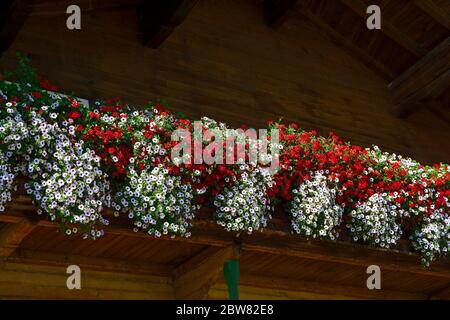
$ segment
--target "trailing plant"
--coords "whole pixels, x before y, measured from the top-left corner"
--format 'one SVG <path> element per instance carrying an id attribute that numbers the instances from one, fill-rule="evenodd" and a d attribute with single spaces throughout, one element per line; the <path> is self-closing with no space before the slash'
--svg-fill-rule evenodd
<path id="1" fill-rule="evenodd" d="M 276 204 L 286 202 L 293 232 L 315 238 L 337 239 L 343 221 L 355 240 L 381 247 L 392 247 L 404 235 L 410 236 L 412 248 L 421 254 L 423 264 L 427 265 L 436 258 L 447 254 L 449 248 L 450 168 L 447 164 L 424 165 L 402 156 L 383 152 L 378 147 L 364 148 L 344 142 L 333 133 L 323 137 L 314 131 L 304 131 L 294 123 L 270 122 L 267 129 L 278 131 L 278 142 L 270 138 L 252 140 L 240 131 L 232 130 L 224 124 L 205 117 L 196 122 L 173 114 L 161 102 L 149 104 L 137 110 L 118 99 L 100 100 L 88 104 L 74 96 L 55 92 L 59 89 L 38 75 L 25 56 L 19 56 L 17 71 L 3 76 L 0 86 L 0 211 L 4 211 L 16 187 L 15 183 L 19 174 L 26 177 L 25 189 L 39 209 L 39 213 L 60 224 L 66 234 L 79 234 L 95 238 L 103 234 L 102 226 L 109 224 L 102 214 L 104 208 L 111 208 L 118 214 L 126 214 L 132 221 L 137 232 L 139 228 L 154 236 L 189 236 L 191 223 L 201 205 L 215 208 L 213 218 L 228 231 L 252 233 L 265 227 Z M 255 141 L 257 146 L 269 143 L 279 152 L 279 170 L 271 170 L 263 160 L 273 160 L 274 154 L 258 156 L 257 161 L 247 155 Z M 172 156 L 180 146 L 179 131 L 196 136 L 196 130 L 201 133 L 214 132 L 214 136 L 202 135 L 200 139 L 184 140 L 184 155 Z M 209 162 L 194 161 L 199 154 L 215 161 Z M 229 140 L 241 139 L 242 145 L 229 144 Z"/>

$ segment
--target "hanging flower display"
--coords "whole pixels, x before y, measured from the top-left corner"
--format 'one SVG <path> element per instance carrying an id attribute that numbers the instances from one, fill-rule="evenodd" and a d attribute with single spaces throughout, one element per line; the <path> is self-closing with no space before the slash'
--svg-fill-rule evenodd
<path id="1" fill-rule="evenodd" d="M 336 188 L 331 186 L 335 183 L 331 181 L 321 172 L 312 173 L 311 179 L 305 181 L 298 187 L 292 190 L 293 195 L 288 207 L 288 211 L 290 216 L 292 228 L 295 233 L 315 238 L 325 238 L 333 240 L 337 238 L 338 233 L 336 228 L 340 225 L 343 216 L 344 208 L 336 203 L 336 197 L 338 192 Z"/>
<path id="2" fill-rule="evenodd" d="M 304 131 L 295 123 L 270 122 L 268 128 L 275 136 L 251 138 L 253 132 L 244 127 L 236 131 L 206 116 L 194 122 L 171 113 L 160 103 L 150 104 L 140 109 L 134 109 L 117 99 L 101 100 L 88 104 L 74 97 L 47 91 L 57 87 L 37 76 L 25 57 L 20 57 L 18 70 L 8 80 L 0 82 L 0 213 L 11 199 L 17 175 L 26 176 L 25 189 L 39 209 L 39 213 L 60 224 L 66 234 L 79 234 L 93 238 L 103 235 L 102 226 L 108 223 L 102 215 L 103 207 L 110 207 L 118 214 L 125 214 L 132 220 L 136 231 L 142 230 L 154 236 L 189 236 L 191 223 L 200 205 L 215 208 L 214 219 L 228 231 L 251 233 L 266 226 L 274 205 L 286 202 L 293 232 L 315 238 L 337 239 L 341 222 L 345 220 L 354 240 L 385 248 L 394 246 L 403 234 L 409 235 L 414 249 L 422 254 L 423 263 L 428 265 L 433 259 L 447 254 L 449 242 L 450 185 L 450 168 L 447 164 L 424 165 L 399 155 L 386 153 L 375 147 L 365 149 L 342 141 L 333 133 L 323 137 L 314 131 Z M 251 153 L 269 144 L 276 152 Z"/>
<path id="3" fill-rule="evenodd" d="M 11 191 L 13 190 L 14 184 L 13 186 L 15 175 L 11 169 L 11 167 L 7 158 L 3 151 L 0 151 L 0 212 L 3 212 L 5 209 L 5 204 L 11 200 Z"/>
<path id="4" fill-rule="evenodd" d="M 80 232 L 87 236 L 95 238 L 103 234 L 103 230 L 97 230 L 95 226 L 108 224 L 101 214 L 104 204 L 109 205 L 109 183 L 106 176 L 101 169 L 99 165 L 100 158 L 91 150 L 84 148 L 83 141 L 73 143 L 69 137 L 74 134 L 75 127 L 64 121 L 61 128 L 57 123 L 49 124 L 35 112 L 31 112 L 31 122 L 29 127 L 30 145 L 29 159 L 24 174 L 30 179 L 25 185 L 26 191 L 39 206 L 38 213 L 44 212 L 49 215 L 52 221 L 60 221 L 67 234 Z M 70 223 L 78 225 L 71 228 Z"/>
<path id="5" fill-rule="evenodd" d="M 4 205 L 11 200 L 11 192 L 14 188 L 14 180 L 18 173 L 23 170 L 23 166 L 24 162 L 14 158 L 16 154 L 21 152 L 26 147 L 26 139 L 28 139 L 28 130 L 26 125 L 22 120 L 21 116 L 16 112 L 13 106 L 16 103 L 7 103 L 6 108 L 2 111 L 0 108 L 0 114 L 2 115 L 2 119 L 0 119 L 0 183 L 0 212 L 4 211 L 5 209 Z"/>
<path id="6" fill-rule="evenodd" d="M 159 165 L 150 170 L 145 169 L 140 171 L 130 170 L 129 177 L 129 185 L 125 185 L 124 190 L 117 192 L 114 208 L 119 211 L 127 212 L 129 218 L 133 220 L 136 227 L 143 229 L 149 234 L 159 237 L 162 235 L 172 235 L 189 236 L 190 221 L 194 218 L 194 214 L 196 207 L 193 203 L 193 194 L 191 185 L 182 182 L 181 177 L 170 175 L 168 169 L 161 165 Z"/>
<path id="7" fill-rule="evenodd" d="M 431 216 L 427 217 L 416 227 L 411 236 L 411 238 L 414 249 L 420 252 L 422 257 L 422 263 L 428 267 L 432 261 L 438 257 L 446 255 L 450 249 L 450 217 L 436 210 Z"/>
<path id="8" fill-rule="evenodd" d="M 361 240 L 371 245 L 386 248 L 395 245 L 402 235 L 401 227 L 398 222 L 400 216 L 397 207 L 392 200 L 387 194 L 373 194 L 367 201 L 359 203 L 356 206 L 350 213 L 350 219 L 348 226 L 355 242 Z"/>
<path id="9" fill-rule="evenodd" d="M 225 187 L 221 193 L 216 196 L 214 203 L 216 210 L 215 217 L 218 224 L 224 227 L 229 231 L 234 231 L 251 233 L 260 229 L 266 227 L 268 219 L 270 219 L 272 209 L 269 198 L 267 195 L 267 189 L 272 187 L 272 178 L 267 168 L 252 168 L 247 165 L 241 165 L 239 169 L 242 171 L 238 178 L 232 177 L 234 184 L 229 187 Z"/>

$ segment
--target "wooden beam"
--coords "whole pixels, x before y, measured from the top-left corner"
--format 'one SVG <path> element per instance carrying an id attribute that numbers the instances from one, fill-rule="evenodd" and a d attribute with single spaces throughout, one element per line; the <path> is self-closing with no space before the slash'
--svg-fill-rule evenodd
<path id="1" fill-rule="evenodd" d="M 426 54 L 426 50 L 414 40 L 409 37 L 398 29 L 388 21 L 384 18 L 382 18 L 381 26 L 381 30 L 384 34 L 390 38 L 417 57 L 421 57 Z M 361 0 L 341 0 L 343 3 L 364 19 L 366 19 L 368 16 L 366 12 L 368 5 Z"/>
<path id="2" fill-rule="evenodd" d="M 389 85 L 394 105 L 393 113 L 400 117 L 406 117 L 418 108 L 430 101 L 437 99 L 446 89 L 450 87 L 450 37 L 449 37 L 396 79 L 392 82 Z"/>
<path id="3" fill-rule="evenodd" d="M 0 273 L 0 298 L 39 299 L 91 299 L 95 300 L 104 299 L 114 300 L 125 299 L 141 299 L 145 300 L 158 299 L 174 299 L 172 283 L 170 278 L 145 274 L 135 274 L 131 272 L 115 272 L 100 270 L 93 270 L 89 268 L 81 268 L 81 290 L 68 290 L 66 283 L 67 279 L 66 266 L 43 265 L 5 262 L 2 266 Z"/>
<path id="4" fill-rule="evenodd" d="M 323 31 L 326 36 L 337 45 L 342 48 L 346 51 L 352 56 L 357 58 L 366 66 L 371 70 L 373 70 L 380 76 L 387 81 L 391 81 L 396 77 L 396 73 L 391 69 L 387 66 L 380 62 L 374 57 L 371 56 L 361 48 L 357 46 L 351 41 L 327 24 L 319 17 L 306 8 L 304 6 L 299 13 L 309 20 L 318 28 Z"/>
<path id="5" fill-rule="evenodd" d="M 27 236 L 32 232 L 36 225 L 25 219 L 22 219 L 21 221 L 15 224 L 3 224 L 0 228 L 0 258 L 4 258 L 10 256 L 19 246 L 23 239 Z"/>
<path id="6" fill-rule="evenodd" d="M 425 268 L 420 265 L 420 260 L 417 254 L 393 251 L 389 249 L 374 248 L 341 241 L 313 240 L 307 240 L 298 236 L 292 236 L 290 240 L 281 235 L 277 236 L 268 232 L 263 232 L 253 236 L 241 236 L 242 246 L 243 251 L 249 251 L 303 258 L 314 260 L 358 266 L 378 265 L 382 269 L 403 272 L 450 278 L 450 259 L 446 258 L 434 262 L 431 267 Z"/>
<path id="7" fill-rule="evenodd" d="M 269 26 L 274 28 L 280 26 L 286 19 L 289 15 L 290 12 L 295 6 L 298 1 L 296 0 L 264 0 L 262 4 L 263 6 L 263 10 L 266 22 Z"/>
<path id="8" fill-rule="evenodd" d="M 144 45 L 151 48 L 158 48 L 173 31 L 177 27 L 181 24 L 198 1 L 199 0 L 157 0 L 147 1 L 143 0 L 140 4 L 138 10 L 138 16 L 143 38 Z"/>
<path id="9" fill-rule="evenodd" d="M 409 300 L 414 299 L 424 299 L 428 298 L 425 294 L 417 293 L 393 291 L 384 289 L 380 290 L 368 290 L 363 282 L 359 287 L 353 286 L 343 285 L 327 282 L 327 283 L 312 281 L 298 280 L 290 278 L 271 277 L 248 274 L 241 274 L 240 279 L 240 284 L 243 286 L 249 286 L 259 288 L 266 288 L 276 290 L 284 290 L 294 292 L 301 292 L 324 296 L 324 298 L 345 299 L 386 299 L 390 300 L 399 299 L 405 299 Z"/>
<path id="10" fill-rule="evenodd" d="M 117 259 L 94 257 L 72 254 L 63 254 L 31 250 L 26 250 L 18 248 L 14 254 L 10 255 L 6 261 L 12 263 L 17 263 L 31 265 L 59 266 L 66 267 L 72 264 L 80 266 L 80 268 L 101 271 L 107 271 L 121 273 L 144 274 L 148 274 L 162 276 L 170 276 L 174 269 L 173 265 L 155 263 L 151 263 L 143 261 L 135 261 L 131 262 Z"/>
<path id="11" fill-rule="evenodd" d="M 226 260 L 236 257 L 237 252 L 235 246 L 232 245 L 227 247 L 218 249 L 214 247 L 210 247 L 204 250 L 181 265 L 173 272 L 173 276 L 175 295 L 177 299 L 206 299 L 210 289 L 218 280 L 223 274 L 223 267 Z"/>
<path id="12" fill-rule="evenodd" d="M 32 9 L 33 4 L 35 0 L 3 0 L 0 5 L 0 54 L 7 50 L 13 42 L 21 28 L 25 22 Z"/>
<path id="13" fill-rule="evenodd" d="M 431 0 L 414 0 L 414 4 L 443 26 L 450 30 L 450 14 L 441 8 L 437 5 Z"/>

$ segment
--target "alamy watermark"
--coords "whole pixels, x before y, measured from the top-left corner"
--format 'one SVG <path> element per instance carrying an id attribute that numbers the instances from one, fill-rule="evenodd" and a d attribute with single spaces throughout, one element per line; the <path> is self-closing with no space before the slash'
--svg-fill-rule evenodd
<path id="1" fill-rule="evenodd" d="M 69 274 L 68 279 L 67 277 L 66 285 L 69 290 L 75 290 L 73 289 L 80 290 L 81 288 L 81 270 L 79 266 L 77 265 L 71 265 L 67 267 L 66 273 Z"/>
<path id="2" fill-rule="evenodd" d="M 245 129 L 205 128 L 201 121 L 195 121 L 193 127 L 193 132 L 187 129 L 178 129 L 173 132 L 171 137 L 173 142 L 178 142 L 171 151 L 171 158 L 175 165 L 186 164 L 204 164 L 208 165 L 219 164 L 249 164 L 254 166 L 259 165 L 268 167 L 275 174 L 279 168 L 279 155 L 281 147 L 279 140 L 279 129 L 271 129 L 269 134 L 268 129 L 259 129 L 258 131 L 252 128 L 244 130 Z"/>

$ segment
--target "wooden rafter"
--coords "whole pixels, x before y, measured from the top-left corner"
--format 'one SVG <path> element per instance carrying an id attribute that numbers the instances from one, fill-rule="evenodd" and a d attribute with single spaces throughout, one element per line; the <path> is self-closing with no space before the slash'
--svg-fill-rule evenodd
<path id="1" fill-rule="evenodd" d="M 198 1 L 196 0 L 157 0 L 147 1 L 143 0 L 140 4 L 138 10 L 139 21 L 143 37 L 144 45 L 153 48 L 158 48 L 174 30 L 178 26 L 181 24 Z"/>
<path id="2" fill-rule="evenodd" d="M 0 257 L 4 258 L 10 256 L 19 246 L 23 239 L 27 236 L 32 232 L 36 225 L 25 219 L 23 219 L 15 224 L 5 224 L 1 226 L 0 231 Z"/>
<path id="3" fill-rule="evenodd" d="M 431 17 L 438 22 L 443 26 L 450 30 L 450 15 L 449 13 L 444 11 L 431 0 L 414 0 L 414 4 L 429 15 Z"/>
<path id="4" fill-rule="evenodd" d="M 210 247 L 204 250 L 181 265 L 173 272 L 173 280 L 176 299 L 203 299 L 207 298 L 210 289 L 218 280 L 223 273 L 224 262 L 229 259 L 236 257 L 236 247 L 232 245 L 222 248 Z"/>
<path id="5" fill-rule="evenodd" d="M 426 50 L 414 40 L 409 37 L 384 18 L 382 17 L 381 30 L 384 34 L 390 38 L 417 57 L 421 57 L 426 54 Z M 361 0 L 339 0 L 342 2 L 360 16 L 365 19 L 367 18 L 367 12 L 366 14 L 367 5 Z"/>
<path id="6" fill-rule="evenodd" d="M 0 4 L 0 54 L 8 49 L 13 42 L 21 28 L 25 22 L 32 9 L 33 4 L 35 0 L 3 0 Z"/>
<path id="7" fill-rule="evenodd" d="M 393 113 L 400 117 L 406 117 L 419 107 L 427 105 L 427 103 L 436 99 L 447 89 L 450 87 L 450 37 L 449 37 L 391 83 L 388 85 L 392 95 L 394 106 Z"/>
<path id="8" fill-rule="evenodd" d="M 278 27 L 285 21 L 289 14 L 292 8 L 294 8 L 298 0 L 263 0 L 263 10 L 266 21 L 267 24 L 272 27 Z"/>
<path id="9" fill-rule="evenodd" d="M 387 66 L 380 62 L 374 57 L 371 56 L 366 52 L 337 31 L 327 24 L 319 17 L 313 13 L 305 7 L 300 7 L 300 13 L 314 24 L 318 28 L 324 32 L 327 37 L 337 45 L 341 47 L 351 55 L 356 57 L 365 65 L 370 69 L 375 71 L 379 75 L 386 80 L 390 81 L 396 77 L 396 73 L 391 69 Z"/>

